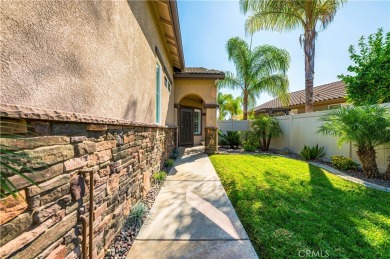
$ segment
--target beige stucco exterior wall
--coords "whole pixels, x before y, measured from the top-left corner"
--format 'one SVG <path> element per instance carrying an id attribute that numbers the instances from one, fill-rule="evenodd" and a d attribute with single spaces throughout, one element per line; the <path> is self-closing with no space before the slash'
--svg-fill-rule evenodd
<path id="1" fill-rule="evenodd" d="M 319 111 L 321 111 L 328 110 L 328 106 L 330 105 L 339 104 L 344 104 L 346 103 L 345 99 L 336 99 L 336 100 L 325 102 L 327 103 L 314 103 L 313 108 L 314 112 Z M 298 113 L 301 114 L 301 113 L 305 113 L 305 106 L 303 105 L 300 106 L 291 108 L 294 109 L 298 109 Z"/>
<path id="2" fill-rule="evenodd" d="M 200 97 L 204 100 L 206 104 L 216 104 L 216 88 L 215 79 L 191 79 L 175 78 L 175 103 L 180 103 L 181 99 L 188 95 L 195 95 Z"/>
<path id="3" fill-rule="evenodd" d="M 99 116 L 145 122 L 155 123 L 156 60 L 155 45 L 159 48 L 172 79 L 172 66 L 151 1 L 25 1 L 1 1 L 0 22 L 0 35 L 1 39 L 0 62 L 1 81 L 0 102 L 82 113 Z M 162 86 L 162 124 L 174 125 L 173 97 L 164 86 L 161 78 Z"/>

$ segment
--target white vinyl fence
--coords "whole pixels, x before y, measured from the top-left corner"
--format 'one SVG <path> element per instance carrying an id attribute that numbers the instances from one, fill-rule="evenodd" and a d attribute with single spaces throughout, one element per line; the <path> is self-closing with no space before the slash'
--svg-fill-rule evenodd
<path id="1" fill-rule="evenodd" d="M 326 152 L 325 159 L 330 160 L 330 157 L 334 155 L 339 155 L 351 158 L 356 162 L 360 164 L 355 148 L 350 143 L 346 143 L 339 149 L 337 145 L 337 138 L 329 136 L 325 136 L 316 133 L 321 123 L 319 119 L 321 115 L 325 114 L 328 111 L 323 111 L 319 112 L 307 113 L 302 114 L 281 116 L 275 117 L 279 122 L 284 136 L 271 140 L 271 148 L 280 150 L 286 148 L 290 151 L 297 153 L 303 149 L 304 145 L 311 146 L 318 144 L 320 146 L 324 146 L 324 151 Z M 217 123 L 220 129 L 224 133 L 227 131 L 239 131 L 251 130 L 251 121 L 218 121 Z M 390 157 L 390 143 L 387 143 L 376 148 L 378 169 L 382 172 L 386 172 Z M 390 104 L 386 104 L 389 109 L 390 112 Z"/>
<path id="2" fill-rule="evenodd" d="M 228 131 L 246 131 L 251 130 L 251 121 L 249 120 L 220 120 L 222 121 L 217 121 L 217 124 L 219 128 L 224 134 Z"/>

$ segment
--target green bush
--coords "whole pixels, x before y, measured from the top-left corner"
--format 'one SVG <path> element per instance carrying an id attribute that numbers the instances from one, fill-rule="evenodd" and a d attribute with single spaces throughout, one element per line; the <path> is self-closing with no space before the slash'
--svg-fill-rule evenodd
<path id="1" fill-rule="evenodd" d="M 228 146 L 231 148 L 236 148 L 241 144 L 240 133 L 239 131 L 227 131 L 227 133 L 226 134 L 222 134 L 219 130 L 219 135 L 220 145 L 223 145 Z"/>
<path id="2" fill-rule="evenodd" d="M 323 152 L 324 148 L 325 147 L 319 147 L 318 144 L 316 146 L 310 147 L 305 145 L 303 149 L 299 154 L 300 156 L 306 160 L 311 160 L 315 159 L 319 157 L 323 157 L 325 154 L 325 152 Z"/>
<path id="3" fill-rule="evenodd" d="M 164 181 L 167 176 L 167 173 L 163 171 L 159 171 L 161 172 L 155 172 L 157 173 L 153 174 L 153 178 L 155 183 L 160 184 Z"/>
<path id="4" fill-rule="evenodd" d="M 375 178 L 380 177 L 376 161 L 376 153 L 375 148 L 380 145 L 386 143 L 390 143 L 390 115 L 388 107 L 384 106 L 374 105 L 366 106 L 368 105 L 359 107 L 347 106 L 332 110 L 321 116 L 322 125 L 319 128 L 318 132 L 326 135 L 333 136 L 338 138 L 339 149 L 343 143 L 350 142 L 356 149 L 356 153 L 358 156 L 362 166 L 362 168 L 368 178 Z"/>
<path id="5" fill-rule="evenodd" d="M 354 162 L 351 158 L 347 158 L 342 156 L 332 156 L 331 159 L 332 163 L 337 169 L 344 170 L 356 170 L 358 165 L 358 164 Z"/>
<path id="6" fill-rule="evenodd" d="M 130 223 L 135 225 L 138 228 L 140 228 L 143 222 L 144 218 L 148 212 L 149 210 L 147 206 L 142 202 L 140 201 L 141 202 L 137 202 L 131 209 L 131 211 L 129 217 Z"/>
<path id="7" fill-rule="evenodd" d="M 257 147 L 249 143 L 247 143 L 243 145 L 243 149 L 246 151 L 252 152 L 257 150 Z"/>
<path id="8" fill-rule="evenodd" d="M 259 143 L 259 137 L 255 132 L 251 131 L 242 131 L 241 134 L 241 142 L 245 147 L 245 145 L 249 146 L 250 145 L 255 147 L 256 148 L 258 147 Z"/>
<path id="9" fill-rule="evenodd" d="M 175 158 L 176 160 L 179 155 L 179 151 L 176 149 L 174 149 L 171 154 L 170 157 L 170 158 L 175 160 Z"/>
<path id="10" fill-rule="evenodd" d="M 259 140 L 259 147 L 264 151 L 265 151 L 269 150 L 271 139 L 274 138 L 278 137 L 282 135 L 282 131 L 279 124 L 278 120 L 273 117 L 259 117 L 252 122 L 252 126 Z"/>
<path id="11" fill-rule="evenodd" d="M 168 167 L 172 167 L 175 161 L 173 159 L 169 159 L 165 161 L 165 166 Z"/>

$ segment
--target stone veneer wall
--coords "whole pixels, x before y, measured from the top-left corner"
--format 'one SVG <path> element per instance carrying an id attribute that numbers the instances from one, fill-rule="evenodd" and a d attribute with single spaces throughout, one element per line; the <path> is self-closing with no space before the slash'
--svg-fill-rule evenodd
<path id="1" fill-rule="evenodd" d="M 8 105 L 1 105 L 0 110 L 2 129 L 7 123 L 12 127 L 7 131 L 22 134 L 25 138 L 15 140 L 1 139 L 1 143 L 21 149 L 29 157 L 22 162 L 35 171 L 26 174 L 38 184 L 40 189 L 16 174 L 8 178 L 19 188 L 19 198 L 16 200 L 10 196 L 0 202 L 0 258 L 14 257 L 19 258 L 81 258 L 82 239 L 81 214 L 88 218 L 89 206 L 89 172 L 94 171 L 94 258 L 102 258 L 107 247 L 120 229 L 132 206 L 143 197 L 149 189 L 152 174 L 160 169 L 176 145 L 176 129 L 146 124 L 98 118 L 72 113 L 63 113 L 33 108 Z"/>

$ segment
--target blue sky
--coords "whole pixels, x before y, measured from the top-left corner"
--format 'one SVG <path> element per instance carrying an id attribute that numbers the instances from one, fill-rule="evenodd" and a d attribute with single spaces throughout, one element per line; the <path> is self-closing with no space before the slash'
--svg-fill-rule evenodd
<path id="1" fill-rule="evenodd" d="M 244 24 L 246 17 L 240 11 L 238 1 L 196 1 L 178 0 L 179 15 L 186 67 L 192 67 L 201 66 L 226 71 L 235 71 L 233 63 L 228 61 L 225 46 L 227 41 L 232 37 L 238 36 L 245 39 L 249 42 L 250 38 L 245 36 Z M 349 1 L 338 11 L 334 20 L 325 30 L 320 32 L 316 42 L 315 75 L 314 86 L 337 81 L 337 75 L 347 73 L 347 68 L 351 63 L 349 57 L 348 48 L 351 44 L 356 45 L 362 35 L 366 36 L 376 32 L 379 27 L 383 27 L 385 32 L 390 31 L 390 1 Z M 286 33 L 282 33 L 266 31 L 259 31 L 253 35 L 253 46 L 269 44 L 285 49 L 290 53 L 291 62 L 288 74 L 291 92 L 304 89 L 304 54 L 299 42 L 299 36 L 302 32 L 300 29 Z M 263 93 L 257 101 L 257 106 L 273 98 Z M 221 91 L 237 96 L 241 92 L 225 89 Z"/>

